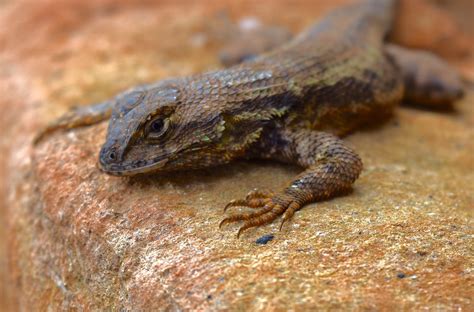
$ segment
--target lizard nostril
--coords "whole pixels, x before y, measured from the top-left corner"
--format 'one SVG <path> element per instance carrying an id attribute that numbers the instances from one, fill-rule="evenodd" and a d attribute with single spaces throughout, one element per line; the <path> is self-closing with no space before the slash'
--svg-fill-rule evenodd
<path id="1" fill-rule="evenodd" d="M 101 151 L 100 160 L 103 165 L 106 165 L 111 164 L 117 162 L 118 158 L 118 155 L 116 150 L 114 149 L 116 148 L 106 148 Z"/>

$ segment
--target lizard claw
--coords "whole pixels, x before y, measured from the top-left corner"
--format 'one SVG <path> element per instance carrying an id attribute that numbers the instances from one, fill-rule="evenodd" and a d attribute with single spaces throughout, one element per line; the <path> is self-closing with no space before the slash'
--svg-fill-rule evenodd
<path id="1" fill-rule="evenodd" d="M 268 197 L 264 196 L 272 193 L 264 192 L 253 191 L 243 200 L 233 200 L 226 206 L 225 210 L 230 207 L 237 206 L 241 206 L 259 209 L 249 213 L 241 213 L 230 216 L 222 220 L 219 225 L 219 228 L 226 224 L 240 221 L 244 221 L 244 224 L 238 229 L 237 238 L 247 229 L 271 223 L 273 221 L 279 216 L 283 214 L 283 219 L 280 225 L 280 230 L 285 222 L 289 220 L 294 214 L 294 212 L 301 208 L 301 204 L 291 196 L 286 194 Z"/>
<path id="2" fill-rule="evenodd" d="M 288 208 L 285 212 L 282 218 L 282 220 L 280 224 L 279 231 L 281 231 L 283 226 L 286 221 L 290 220 L 296 211 L 301 208 L 301 205 L 296 202 L 292 202 L 288 207 Z"/>
<path id="3" fill-rule="evenodd" d="M 233 199 L 235 200 L 231 200 L 224 208 L 224 212 L 226 212 L 228 208 L 240 206 L 244 206 L 248 203 L 247 202 L 246 200 L 239 200 Z"/>

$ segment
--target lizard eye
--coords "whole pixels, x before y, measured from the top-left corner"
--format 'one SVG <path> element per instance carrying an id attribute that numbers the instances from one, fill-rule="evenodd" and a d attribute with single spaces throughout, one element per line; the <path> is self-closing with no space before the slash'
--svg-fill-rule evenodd
<path id="1" fill-rule="evenodd" d="M 150 130 L 153 132 L 158 133 L 162 131 L 164 125 L 164 121 L 161 119 L 157 119 L 152 122 L 150 126 Z"/>
<path id="2" fill-rule="evenodd" d="M 167 131 L 169 123 L 169 119 L 158 118 L 154 120 L 153 120 L 149 123 L 147 131 L 149 139 L 150 138 L 155 139 L 160 137 Z"/>

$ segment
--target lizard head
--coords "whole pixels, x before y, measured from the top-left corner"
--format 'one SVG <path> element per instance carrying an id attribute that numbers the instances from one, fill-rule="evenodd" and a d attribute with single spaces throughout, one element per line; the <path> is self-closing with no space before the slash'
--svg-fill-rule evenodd
<path id="1" fill-rule="evenodd" d="M 190 92 L 184 80 L 167 80 L 157 84 L 134 89 L 117 97 L 115 106 L 110 120 L 105 143 L 102 147 L 99 157 L 99 164 L 102 170 L 113 175 L 132 175 L 141 173 L 180 170 L 184 169 L 208 167 L 212 165 L 226 163 L 242 150 L 244 143 L 232 144 L 234 151 L 228 148 L 227 141 L 238 140 L 245 140 L 250 129 L 237 127 L 238 131 L 224 133 L 226 121 L 220 105 L 216 105 L 210 99 L 217 100 L 219 96 L 203 88 L 192 86 Z"/>

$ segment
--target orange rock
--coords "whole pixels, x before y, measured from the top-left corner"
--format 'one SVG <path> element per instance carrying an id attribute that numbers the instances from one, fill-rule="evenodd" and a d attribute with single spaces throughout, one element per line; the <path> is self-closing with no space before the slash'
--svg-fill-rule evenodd
<path id="1" fill-rule="evenodd" d="M 130 85 L 171 76 L 187 74 L 217 66 L 217 46 L 207 45 L 193 48 L 192 37 L 201 30 L 207 19 L 224 6 L 221 1 L 198 2 L 144 1 L 137 2 L 48 0 L 11 2 L 3 6 L 0 21 L 0 43 L 4 49 L 0 57 L 0 123 L 2 127 L 0 150 L 0 246 L 0 266 L 8 260 L 8 267 L 0 271 L 0 287 L 7 286 L 10 299 L 2 297 L 7 292 L 0 290 L 0 306 L 12 310 L 17 306 L 24 310 L 104 310 L 217 310 L 394 309 L 469 309 L 472 305 L 473 232 L 472 228 L 474 171 L 472 158 L 474 110 L 472 91 L 459 105 L 457 114 L 441 114 L 400 108 L 395 119 L 380 129 L 353 135 L 348 140 L 363 156 L 365 169 L 352 194 L 306 207 L 279 233 L 277 223 L 248 232 L 238 241 L 235 237 L 235 228 L 218 229 L 224 204 L 255 187 L 275 189 L 283 186 L 295 173 L 293 168 L 271 163 L 239 163 L 226 167 L 166 176 L 150 176 L 127 179 L 107 176 L 96 168 L 97 153 L 105 132 L 105 124 L 68 133 L 57 133 L 34 150 L 30 143 L 38 127 L 71 105 L 101 100 Z M 236 2 L 226 4 L 234 15 L 253 15 L 298 30 L 335 5 L 333 1 L 281 1 Z M 265 245 L 256 244 L 258 238 L 272 233 L 275 237 Z"/>

